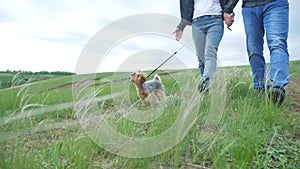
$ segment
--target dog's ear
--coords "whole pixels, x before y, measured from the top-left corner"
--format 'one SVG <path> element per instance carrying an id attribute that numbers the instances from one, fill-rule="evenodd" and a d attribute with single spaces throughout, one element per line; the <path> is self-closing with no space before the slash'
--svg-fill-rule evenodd
<path id="1" fill-rule="evenodd" d="M 131 73 L 131 77 L 130 81 L 133 82 L 134 82 L 135 77 L 136 73 L 134 72 L 135 73 Z"/>
<path id="2" fill-rule="evenodd" d="M 161 79 L 159 75 L 157 74 L 155 74 L 153 79 L 156 80 L 161 81 Z"/>

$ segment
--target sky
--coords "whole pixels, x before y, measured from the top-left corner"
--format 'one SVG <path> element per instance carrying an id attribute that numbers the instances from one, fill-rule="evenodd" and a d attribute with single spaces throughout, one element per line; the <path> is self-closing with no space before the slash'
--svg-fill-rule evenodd
<path id="1" fill-rule="evenodd" d="M 96 60 L 89 60 L 90 56 L 84 51 L 91 46 L 91 42 L 94 37 L 102 37 L 105 28 L 115 28 L 114 25 L 131 16 L 147 14 L 161 14 L 172 17 L 179 21 L 179 0 L 155 0 L 151 1 L 141 0 L 57 0 L 46 1 L 36 0 L 0 0 L 0 71 L 10 70 L 41 71 L 63 71 L 76 72 L 79 65 L 87 68 L 83 73 L 89 73 L 109 71 L 133 71 L 137 69 L 152 69 L 156 67 L 176 51 L 180 50 L 174 59 L 172 59 L 165 65 L 164 69 L 179 68 L 191 68 L 197 66 L 197 60 L 192 50 L 186 46 L 182 46 L 185 42 L 192 46 L 194 44 L 188 40 L 181 42 L 177 42 L 172 34 L 176 26 L 175 22 L 164 22 L 165 27 L 163 31 L 169 31 L 168 35 L 161 35 L 158 33 L 154 33 L 133 34 L 117 41 L 105 52 L 105 55 L 98 51 L 95 55 Z M 244 30 L 241 12 L 241 3 L 240 1 L 235 9 L 236 17 L 231 31 L 225 29 L 223 38 L 219 47 L 218 55 L 219 59 L 219 66 L 245 65 L 249 64 L 246 52 Z M 290 18 L 288 46 L 291 60 L 300 60 L 300 25 L 296 10 L 300 8 L 300 1 L 294 0 L 290 0 Z M 116 32 L 110 32 L 112 39 L 116 38 L 118 33 L 125 30 L 116 29 Z M 187 39 L 191 31 L 190 27 L 185 29 L 183 36 Z M 265 45 L 265 54 L 267 62 L 269 61 L 268 51 Z M 93 62 L 97 62 L 95 69 L 88 69 Z M 99 43 L 96 47 L 100 50 L 106 48 Z M 149 23 L 149 27 L 156 26 Z"/>

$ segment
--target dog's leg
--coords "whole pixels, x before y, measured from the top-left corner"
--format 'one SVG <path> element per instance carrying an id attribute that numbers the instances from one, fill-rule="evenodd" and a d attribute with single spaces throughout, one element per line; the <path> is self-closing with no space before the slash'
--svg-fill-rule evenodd
<path id="1" fill-rule="evenodd" d="M 150 104 L 149 97 L 145 97 L 147 98 L 143 98 L 142 101 L 142 105 L 145 106 L 146 106 Z"/>
<path id="2" fill-rule="evenodd" d="M 153 91 L 158 100 L 162 100 L 163 99 L 165 95 L 163 91 L 159 89 L 157 89 Z"/>

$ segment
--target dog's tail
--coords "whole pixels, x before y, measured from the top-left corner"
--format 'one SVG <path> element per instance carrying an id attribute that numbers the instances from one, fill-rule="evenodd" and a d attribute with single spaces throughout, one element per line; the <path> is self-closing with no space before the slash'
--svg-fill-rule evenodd
<path id="1" fill-rule="evenodd" d="M 161 79 L 159 75 L 157 74 L 155 74 L 153 79 L 156 80 L 161 81 Z"/>

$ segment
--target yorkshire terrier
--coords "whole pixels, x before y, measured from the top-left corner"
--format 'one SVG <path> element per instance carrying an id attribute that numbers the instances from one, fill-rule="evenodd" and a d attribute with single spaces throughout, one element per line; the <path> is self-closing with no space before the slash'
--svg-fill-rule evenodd
<path id="1" fill-rule="evenodd" d="M 137 72 L 131 74 L 131 83 L 132 81 L 135 85 L 137 89 L 137 93 L 141 100 L 143 105 L 148 105 L 152 103 L 154 99 L 161 100 L 164 98 L 165 94 L 164 90 L 164 86 L 162 83 L 160 76 L 156 74 L 152 80 L 146 81 L 146 75 L 145 73 L 141 71 L 137 71 Z"/>

